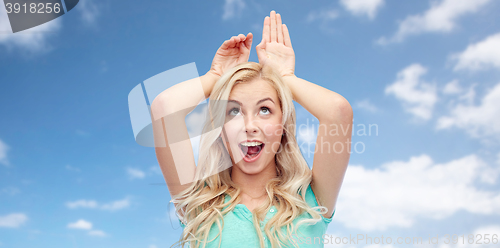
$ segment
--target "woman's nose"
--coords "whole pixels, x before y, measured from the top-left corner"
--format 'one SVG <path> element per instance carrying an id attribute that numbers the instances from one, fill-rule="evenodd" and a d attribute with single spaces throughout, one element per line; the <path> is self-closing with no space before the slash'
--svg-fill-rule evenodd
<path id="1" fill-rule="evenodd" d="M 245 125 L 244 129 L 246 133 L 257 133 L 259 130 L 257 120 L 256 120 L 250 116 L 246 116 L 245 118 L 244 125 Z"/>

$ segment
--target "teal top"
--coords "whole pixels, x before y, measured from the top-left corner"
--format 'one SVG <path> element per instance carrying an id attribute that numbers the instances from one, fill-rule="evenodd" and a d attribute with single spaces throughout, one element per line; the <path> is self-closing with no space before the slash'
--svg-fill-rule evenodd
<path id="1" fill-rule="evenodd" d="M 239 247 L 251 247 L 253 248 L 260 247 L 257 231 L 253 225 L 253 215 L 249 209 L 243 204 L 237 204 L 233 210 L 224 215 L 224 227 L 222 230 L 222 240 L 220 248 Z M 323 237 L 328 225 L 332 220 L 335 210 L 330 218 L 326 218 L 321 214 L 322 220 L 313 225 L 309 225 L 306 223 L 302 224 L 297 231 L 298 236 L 293 236 L 291 241 L 297 243 L 300 248 L 324 248 Z M 207 248 L 218 248 L 220 236 L 214 239 L 214 238 L 219 232 L 219 227 L 215 222 L 211 228 L 209 234 L 208 241 L 213 240 L 206 245 Z M 276 214 L 277 210 L 275 206 L 272 206 L 266 215 L 265 220 L 261 223 L 262 235 L 264 237 L 265 247 L 271 247 L 271 243 L 263 230 L 266 223 Z M 317 208 L 318 204 L 314 193 L 309 185 L 306 191 L 306 201 L 309 206 Z M 313 218 L 309 213 L 305 212 L 293 221 L 294 225 L 300 220 L 306 218 Z M 230 200 L 230 196 L 226 193 L 225 198 L 225 203 Z M 282 228 L 283 235 L 286 235 L 286 228 Z M 186 226 L 179 220 L 180 225 L 184 228 Z M 287 247 L 294 247 L 291 244 Z"/>

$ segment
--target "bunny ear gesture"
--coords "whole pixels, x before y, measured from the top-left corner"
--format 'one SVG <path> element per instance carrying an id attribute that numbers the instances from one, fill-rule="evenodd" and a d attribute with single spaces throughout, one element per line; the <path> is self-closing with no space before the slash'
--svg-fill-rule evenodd
<path id="1" fill-rule="evenodd" d="M 263 38 L 270 42 L 276 42 L 284 45 L 291 48 L 292 47 L 291 42 L 290 36 L 286 24 L 282 24 L 281 14 L 276 14 L 273 10 L 270 15 L 272 17 L 267 17 L 264 19 Z"/>
<path id="2" fill-rule="evenodd" d="M 267 63 L 276 67 L 282 76 L 294 75 L 295 61 L 295 57 L 288 29 L 286 25 L 282 23 L 281 15 L 274 12 L 276 11 L 271 11 L 270 16 L 266 16 L 264 20 L 263 33 L 262 40 L 260 44 L 256 46 L 257 56 L 258 54 L 259 63 L 263 64 Z"/>
<path id="3" fill-rule="evenodd" d="M 249 32 L 247 36 L 240 34 L 238 36 L 234 36 L 230 39 L 223 42 L 223 43 L 217 51 L 212 63 L 210 71 L 212 73 L 219 77 L 226 71 L 231 68 L 241 63 L 248 61 L 250 55 L 250 51 L 252 43 L 253 34 Z"/>

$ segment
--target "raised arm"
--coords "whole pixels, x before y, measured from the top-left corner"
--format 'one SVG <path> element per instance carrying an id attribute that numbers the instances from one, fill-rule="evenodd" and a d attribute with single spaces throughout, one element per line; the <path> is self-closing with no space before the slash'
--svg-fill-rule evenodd
<path id="1" fill-rule="evenodd" d="M 282 24 L 281 15 L 271 11 L 270 17 L 265 17 L 262 42 L 256 46 L 259 63 L 267 64 L 276 67 L 291 90 L 295 101 L 296 101 L 320 121 L 316 143 L 317 151 L 314 156 L 311 187 L 317 198 L 320 205 L 327 207 L 329 211 L 323 216 L 328 218 L 332 216 L 350 156 L 350 150 L 353 115 L 351 106 L 346 99 L 337 93 L 295 76 L 295 57 L 287 26 Z"/>
<path id="2" fill-rule="evenodd" d="M 165 90 L 156 97 L 151 104 L 151 113 L 155 145 L 155 149 L 158 161 L 171 195 L 176 195 L 188 187 L 194 178 L 196 166 L 194 156 L 185 121 L 185 117 L 203 100 L 209 97 L 215 83 L 224 72 L 240 63 L 248 61 L 253 36 L 250 32 L 247 36 L 241 34 L 225 41 L 218 50 L 213 60 L 210 71 L 200 77 L 185 81 L 175 85 Z"/>

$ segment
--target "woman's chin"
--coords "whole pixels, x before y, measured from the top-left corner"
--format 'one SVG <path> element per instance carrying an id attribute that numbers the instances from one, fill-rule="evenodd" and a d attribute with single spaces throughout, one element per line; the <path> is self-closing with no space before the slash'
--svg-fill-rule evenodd
<path id="1" fill-rule="evenodd" d="M 260 173 L 261 171 L 262 173 L 262 169 L 261 169 L 257 167 L 250 167 L 243 165 L 242 165 L 238 167 L 239 171 L 240 171 L 245 174 L 250 175 L 255 175 Z"/>
<path id="2" fill-rule="evenodd" d="M 237 164 L 233 166 L 235 166 L 239 169 L 238 170 L 246 174 L 256 174 L 260 173 L 263 169 L 260 162 L 258 161 L 256 161 L 252 163 L 248 163 L 246 162 L 242 159 L 240 159 L 240 161 L 236 163 Z"/>

